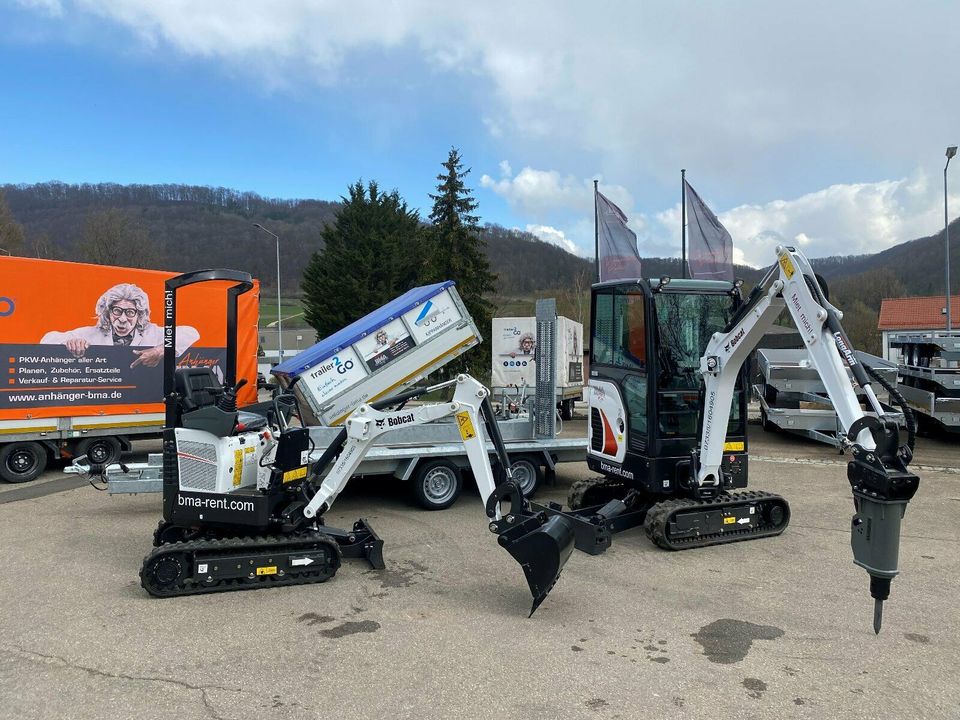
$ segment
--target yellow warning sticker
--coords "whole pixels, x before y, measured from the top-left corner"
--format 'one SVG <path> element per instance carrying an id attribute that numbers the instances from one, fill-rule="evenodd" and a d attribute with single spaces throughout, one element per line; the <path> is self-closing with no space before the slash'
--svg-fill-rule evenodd
<path id="1" fill-rule="evenodd" d="M 742 440 L 738 442 L 725 442 L 724 446 L 723 448 L 724 452 L 743 452 L 745 448 L 745 444 Z"/>
<path id="2" fill-rule="evenodd" d="M 305 466 L 284 472 L 283 477 L 283 482 L 285 483 L 306 477 L 307 471 L 306 465 Z"/>
<path id="3" fill-rule="evenodd" d="M 465 441 L 476 437 L 476 431 L 468 413 L 464 411 L 456 414 L 456 418 L 460 434 L 463 440 Z"/>
<path id="4" fill-rule="evenodd" d="M 278 570 L 277 566 L 262 566 L 256 568 L 256 575 L 259 576 L 273 575 L 277 574 Z"/>
<path id="5" fill-rule="evenodd" d="M 795 271 L 794 266 L 788 254 L 785 253 L 779 257 L 779 262 L 788 279 L 792 277 Z"/>
<path id="6" fill-rule="evenodd" d="M 237 448 L 234 452 L 234 462 L 232 483 L 233 487 L 239 487 L 242 479 L 242 473 L 243 451 Z"/>
<path id="7" fill-rule="evenodd" d="M 736 517 L 732 516 L 728 517 L 724 517 L 723 519 L 723 523 L 724 525 L 735 524 L 736 522 Z"/>

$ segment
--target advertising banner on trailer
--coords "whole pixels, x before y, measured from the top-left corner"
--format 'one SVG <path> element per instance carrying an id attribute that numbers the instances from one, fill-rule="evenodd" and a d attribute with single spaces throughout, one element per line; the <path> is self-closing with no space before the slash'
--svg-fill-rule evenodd
<path id="1" fill-rule="evenodd" d="M 121 415 L 162 411 L 163 305 L 164 281 L 177 273 L 15 257 L 0 257 L 0 420 L 81 415 Z M 186 289 L 178 303 L 177 357 L 179 366 L 210 367 L 222 381 L 226 358 L 226 295 L 220 287 L 200 286 Z M 237 377 L 249 379 L 238 400 L 244 403 L 255 402 L 258 305 L 258 288 L 240 297 L 238 312 L 238 342 Z"/>

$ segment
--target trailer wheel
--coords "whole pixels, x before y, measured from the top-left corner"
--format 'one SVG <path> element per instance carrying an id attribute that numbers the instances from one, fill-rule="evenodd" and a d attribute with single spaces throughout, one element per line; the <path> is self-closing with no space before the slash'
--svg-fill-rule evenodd
<path id="1" fill-rule="evenodd" d="M 563 421 L 569 421 L 573 419 L 575 403 L 575 401 L 571 399 L 561 401 L 560 416 Z"/>
<path id="2" fill-rule="evenodd" d="M 74 452 L 75 458 L 85 454 L 92 464 L 107 465 L 119 462 L 122 452 L 121 443 L 114 437 L 106 436 L 102 437 L 85 438 L 76 444 Z"/>
<path id="3" fill-rule="evenodd" d="M 460 469 L 454 464 L 447 460 L 435 460 L 423 464 L 418 470 L 413 485 L 414 494 L 419 505 L 428 510 L 441 510 L 450 507 L 458 498 L 462 488 L 462 477 Z"/>
<path id="4" fill-rule="evenodd" d="M 41 444 L 34 442 L 14 442 L 0 448 L 0 476 L 4 480 L 11 483 L 22 483 L 34 480 L 43 472 L 47 465 L 48 459 L 47 451 Z"/>
<path id="5" fill-rule="evenodd" d="M 543 473 L 541 464 L 534 457 L 523 456 L 513 460 L 511 464 L 511 469 L 513 478 L 526 498 L 532 498 L 536 492 L 543 479 Z"/>

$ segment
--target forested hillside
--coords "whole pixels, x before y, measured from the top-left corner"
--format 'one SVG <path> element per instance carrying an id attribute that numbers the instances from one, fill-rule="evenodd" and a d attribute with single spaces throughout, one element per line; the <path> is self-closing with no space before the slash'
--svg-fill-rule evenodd
<path id="1" fill-rule="evenodd" d="M 935 235 L 904 242 L 876 254 L 852 256 L 838 256 L 816 259 L 812 263 L 825 278 L 830 279 L 858 276 L 865 273 L 887 270 L 902 284 L 902 294 L 909 296 L 920 295 L 944 295 L 945 241 L 944 230 Z M 951 268 L 960 268 L 960 217 L 950 223 L 951 253 Z M 960 270 L 951 274 L 951 285 L 953 294 L 960 292 Z"/>
<path id="2" fill-rule="evenodd" d="M 267 287 L 276 283 L 275 240 L 252 226 L 259 222 L 281 238 L 281 269 L 285 292 L 295 293 L 312 252 L 322 248 L 321 229 L 333 220 L 341 202 L 271 199 L 227 189 L 180 185 L 70 185 L 52 182 L 34 185 L 1 185 L 14 220 L 25 228 L 26 246 L 21 254 L 77 261 L 107 261 L 90 255 L 87 246 L 97 220 L 110 219 L 126 239 L 113 262 L 176 270 L 216 266 L 243 269 L 260 278 Z M 592 268 L 593 262 L 581 259 L 528 233 L 489 224 L 481 228 L 492 267 L 499 277 L 498 287 L 505 292 L 532 293 L 539 289 L 565 287 L 573 282 L 580 270 Z M 149 262 L 139 262 L 146 255 Z"/>
<path id="3" fill-rule="evenodd" d="M 23 231 L 6 236 L 12 253 L 51 258 L 181 270 L 215 266 L 243 269 L 260 278 L 266 287 L 274 286 L 276 273 L 275 240 L 252 226 L 258 222 L 280 236 L 284 295 L 298 295 L 303 272 L 314 252 L 322 248 L 321 230 L 333 221 L 341 205 L 340 201 L 274 199 L 229 189 L 181 185 L 68 184 L 53 182 L 36 185 L 0 185 L 12 221 Z M 843 308 L 854 343 L 873 352 L 880 348 L 876 324 L 882 297 L 943 293 L 943 232 L 903 243 L 873 255 L 828 257 L 812 261 L 831 286 L 836 304 Z M 535 297 L 557 296 L 563 313 L 587 320 L 589 287 L 594 271 L 593 259 L 580 258 L 522 231 L 487 224 L 480 227 L 491 269 L 497 275 L 495 305 L 498 314 L 531 313 Z M 644 274 L 650 277 L 681 275 L 678 259 L 644 258 Z M 954 293 L 960 289 L 960 219 L 951 224 Z M 738 265 L 735 274 L 752 285 L 763 271 Z"/>
<path id="4" fill-rule="evenodd" d="M 28 248 L 26 254 L 77 261 L 107 261 L 86 251 L 97 221 L 110 217 L 122 239 L 115 262 L 119 265 L 134 264 L 181 271 L 213 266 L 242 269 L 275 286 L 276 254 L 275 240 L 252 226 L 259 222 L 281 237 L 283 284 L 294 288 L 312 252 L 319 247 L 320 229 L 333 218 L 340 203 L 311 200 L 276 200 L 226 189 L 180 185 L 69 185 L 61 183 L 47 183 L 25 186 L 1 186 L 13 216 L 24 227 Z M 139 263 L 141 254 L 148 255 L 149 262 Z"/>
<path id="5" fill-rule="evenodd" d="M 113 217 L 125 226 L 119 229 L 130 241 L 114 262 L 175 270 L 186 270 L 215 265 L 247 270 L 271 286 L 276 273 L 275 240 L 252 226 L 258 222 L 281 237 L 282 282 L 293 292 L 301 280 L 302 271 L 314 251 L 323 247 L 321 229 L 333 220 L 342 203 L 338 201 L 272 199 L 228 189 L 182 185 L 67 184 L 52 182 L 32 185 L 1 185 L 14 220 L 25 229 L 26 247 L 23 254 L 76 261 L 98 261 L 85 252 L 85 235 L 93 234 L 92 222 L 112 210 L 120 210 Z M 507 295 L 530 295 L 542 290 L 571 287 L 582 273 L 593 274 L 593 259 L 580 258 L 527 232 L 486 224 L 481 229 L 492 268 L 498 276 L 498 292 Z M 675 259 L 645 258 L 644 271 L 648 276 L 679 275 L 679 261 Z M 749 267 L 737 266 L 737 275 L 750 278 L 758 274 Z M 140 255 L 149 255 L 149 263 L 139 263 Z"/>

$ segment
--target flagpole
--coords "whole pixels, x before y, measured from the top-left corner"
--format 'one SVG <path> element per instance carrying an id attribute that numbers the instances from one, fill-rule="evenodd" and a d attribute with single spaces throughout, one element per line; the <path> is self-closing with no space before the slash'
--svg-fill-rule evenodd
<path id="1" fill-rule="evenodd" d="M 687 278 L 686 248 L 686 192 L 685 169 L 681 169 L 682 189 L 682 277 Z"/>
<path id="2" fill-rule="evenodd" d="M 598 211 L 597 195 L 598 189 L 598 181 L 596 178 L 593 182 L 594 186 L 595 221 L 595 269 L 597 282 L 600 282 L 599 249 Z"/>

